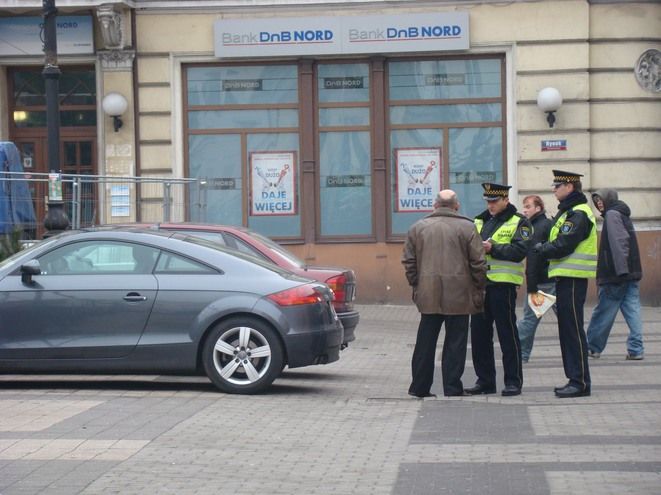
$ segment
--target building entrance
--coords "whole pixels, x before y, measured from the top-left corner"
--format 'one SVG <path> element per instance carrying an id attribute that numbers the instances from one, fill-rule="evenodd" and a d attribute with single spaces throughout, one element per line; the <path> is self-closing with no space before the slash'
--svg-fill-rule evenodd
<path id="1" fill-rule="evenodd" d="M 59 154 L 60 174 L 98 175 L 96 112 L 96 90 L 94 67 L 63 67 L 59 84 L 60 132 Z M 10 119 L 9 135 L 20 151 L 24 171 L 35 175 L 49 173 L 47 140 L 45 87 L 40 68 L 12 68 L 8 70 Z M 47 207 L 47 185 L 45 181 L 34 180 L 29 182 L 37 220 L 36 235 L 40 238 L 44 231 L 43 222 Z M 95 185 L 89 183 L 81 194 L 81 225 L 89 225 L 98 220 L 97 205 L 98 192 Z M 72 183 L 63 183 L 63 200 L 71 209 Z"/>

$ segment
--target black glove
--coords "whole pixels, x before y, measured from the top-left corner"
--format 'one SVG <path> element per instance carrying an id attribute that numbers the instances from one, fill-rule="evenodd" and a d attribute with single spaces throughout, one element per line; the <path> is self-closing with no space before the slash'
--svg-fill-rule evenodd
<path id="1" fill-rule="evenodd" d="M 534 253 L 541 253 L 543 249 L 543 244 L 542 242 L 538 242 L 533 246 L 532 251 Z"/>

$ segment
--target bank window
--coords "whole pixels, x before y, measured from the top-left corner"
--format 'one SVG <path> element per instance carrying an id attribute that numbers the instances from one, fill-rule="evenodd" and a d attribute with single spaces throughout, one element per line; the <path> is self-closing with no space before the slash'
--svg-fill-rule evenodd
<path id="1" fill-rule="evenodd" d="M 287 65 L 285 66 L 238 66 L 216 67 L 192 67 L 187 69 L 188 102 L 190 106 L 209 105 L 260 104 L 298 103 L 298 76 L 296 66 Z"/>
<path id="2" fill-rule="evenodd" d="M 402 236 L 414 222 L 432 212 L 435 194 L 441 189 L 452 188 L 457 192 L 461 205 L 460 213 L 472 217 L 485 208 L 481 197 L 481 182 L 504 181 L 504 149 L 503 145 L 504 119 L 504 91 L 502 83 L 502 57 L 491 57 L 460 60 L 414 60 L 392 61 L 388 64 L 388 109 L 390 176 L 390 212 L 389 235 Z"/>
<path id="3" fill-rule="evenodd" d="M 235 225 L 245 225 L 268 236 L 297 238 L 301 236 L 299 153 L 298 67 L 294 65 L 244 66 L 226 66 L 186 67 L 188 176 L 203 179 L 199 194 L 191 194 L 189 208 L 190 220 Z"/>
<path id="4" fill-rule="evenodd" d="M 322 238 L 359 236 L 364 237 L 372 234 L 372 198 L 369 65 L 365 63 L 329 64 L 317 65 L 318 120 L 319 134 L 319 231 Z"/>

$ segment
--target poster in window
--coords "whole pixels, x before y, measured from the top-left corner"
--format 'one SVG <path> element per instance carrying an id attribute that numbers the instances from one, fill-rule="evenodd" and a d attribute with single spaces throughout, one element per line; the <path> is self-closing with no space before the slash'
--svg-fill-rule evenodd
<path id="1" fill-rule="evenodd" d="M 436 195 L 441 188 L 442 176 L 441 147 L 432 148 L 401 148 L 395 149 L 396 172 L 395 176 L 396 186 L 396 212 L 428 212 L 433 211 L 433 205 Z"/>
<path id="2" fill-rule="evenodd" d="M 296 164 L 296 151 L 270 151 L 268 152 L 251 152 L 250 157 L 250 183 L 251 199 L 250 216 L 272 216 L 297 215 Z"/>

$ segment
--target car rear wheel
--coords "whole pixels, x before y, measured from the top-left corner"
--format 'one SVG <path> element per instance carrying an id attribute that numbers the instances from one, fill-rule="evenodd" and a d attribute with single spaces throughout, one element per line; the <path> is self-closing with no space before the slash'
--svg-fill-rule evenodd
<path id="1" fill-rule="evenodd" d="M 254 318 L 232 318 L 221 323 L 212 330 L 204 345 L 203 352 L 203 362 L 206 374 L 213 383 L 223 392 L 239 394 L 251 394 L 263 391 L 278 377 L 284 365 L 284 354 L 280 341 L 272 328 L 266 324 Z"/>

